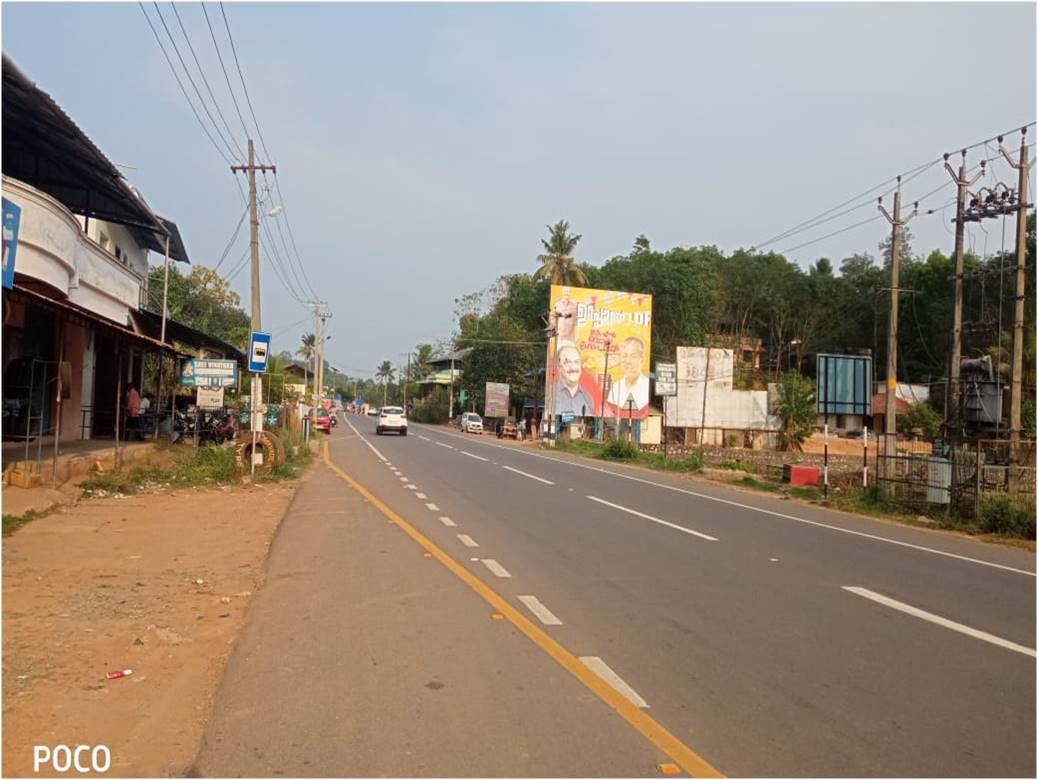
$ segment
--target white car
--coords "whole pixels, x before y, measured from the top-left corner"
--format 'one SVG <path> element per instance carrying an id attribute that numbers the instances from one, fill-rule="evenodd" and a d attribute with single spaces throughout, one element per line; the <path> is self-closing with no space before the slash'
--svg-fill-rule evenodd
<path id="1" fill-rule="evenodd" d="M 376 424 L 376 434 L 381 435 L 387 431 L 395 431 L 401 435 L 407 436 L 407 420 L 403 408 L 392 406 L 381 407 L 379 411 Z"/>
<path id="2" fill-rule="evenodd" d="M 472 433 L 483 434 L 483 429 L 482 420 L 479 415 L 473 412 L 468 412 L 462 414 L 460 426 L 463 433 Z"/>

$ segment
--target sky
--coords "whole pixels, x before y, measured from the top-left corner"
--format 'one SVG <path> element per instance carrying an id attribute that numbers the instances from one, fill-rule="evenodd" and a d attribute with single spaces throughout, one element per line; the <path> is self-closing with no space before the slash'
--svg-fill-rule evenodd
<path id="1" fill-rule="evenodd" d="M 281 204 L 283 213 L 267 220 L 275 245 L 290 226 L 309 283 L 331 311 L 327 355 L 332 365 L 352 375 L 371 375 L 380 361 L 403 362 L 407 350 L 451 336 L 455 298 L 487 287 L 502 274 L 534 271 L 547 224 L 566 219 L 581 238 L 575 257 L 596 265 L 629 251 L 635 237 L 645 233 L 655 249 L 713 244 L 726 252 L 754 246 L 852 198 L 853 213 L 765 246 L 801 264 L 876 250 L 889 228 L 871 201 L 893 177 L 1004 131 L 1015 154 L 1021 127 L 1036 117 L 1036 20 L 1034 3 L 387 4 L 227 2 L 225 8 L 253 108 L 284 196 L 261 189 L 265 210 Z M 2 50 L 67 112 L 160 214 L 177 222 L 194 264 L 216 265 L 244 210 L 235 179 L 192 113 L 137 3 L 3 3 Z M 264 251 L 261 290 L 264 328 L 273 332 L 273 349 L 294 351 L 313 322 L 304 291 L 286 289 Z M 179 3 L 180 19 L 238 146 L 243 135 L 200 3 Z M 938 163 L 904 184 L 906 202 L 932 192 L 921 209 L 941 209 L 955 198 L 950 178 Z M 912 221 L 915 252 L 951 251 L 950 208 Z M 206 5 L 247 125 L 251 124 L 217 4 Z M 160 8 L 201 93 L 209 98 L 168 2 Z M 991 223 L 967 237 L 976 252 L 1001 250 L 1001 227 Z M 199 105 L 151 4 L 145 5 L 190 96 Z M 234 269 L 248 246 L 247 224 L 239 233 L 220 272 Z M 986 181 L 1016 184 L 1016 172 L 996 161 Z M 969 166 L 995 154 L 995 143 L 970 150 Z M 231 282 L 248 305 L 248 268 Z M 798 246 L 872 217 L 873 221 L 803 247 Z"/>

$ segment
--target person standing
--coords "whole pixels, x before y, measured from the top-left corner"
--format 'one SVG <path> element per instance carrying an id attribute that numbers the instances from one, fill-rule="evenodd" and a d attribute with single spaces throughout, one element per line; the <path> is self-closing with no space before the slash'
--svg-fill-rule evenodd
<path id="1" fill-rule="evenodd" d="M 141 397 L 134 382 L 130 383 L 127 390 L 127 412 L 126 435 L 128 441 L 131 431 L 137 440 L 143 440 L 140 427 Z"/>

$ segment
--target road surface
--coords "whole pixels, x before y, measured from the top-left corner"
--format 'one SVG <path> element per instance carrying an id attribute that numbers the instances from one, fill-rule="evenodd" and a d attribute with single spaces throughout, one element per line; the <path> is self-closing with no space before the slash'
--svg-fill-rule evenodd
<path id="1" fill-rule="evenodd" d="M 478 579 L 644 716 L 645 723 L 622 717 L 539 643 L 517 633 L 496 649 L 481 638 L 453 649 L 472 658 L 471 679 L 485 680 L 487 658 L 497 659 L 496 671 L 522 683 L 526 698 L 513 699 L 505 688 L 479 701 L 487 717 L 456 721 L 470 741 L 505 745 L 518 734 L 528 747 L 505 760 L 500 748 L 478 759 L 436 750 L 445 738 L 436 727 L 428 753 L 443 756 L 431 764 L 333 762 L 306 774 L 659 775 L 657 765 L 675 758 L 657 735 L 668 734 L 705 765 L 730 776 L 1035 776 L 1035 558 L 1030 552 L 873 520 L 655 472 L 594 461 L 413 423 L 408 437 L 375 436 L 372 418 L 348 416 L 329 439 L 329 460 L 368 494 L 368 500 L 325 465 L 313 479 L 341 481 L 349 498 L 376 516 L 374 502 L 429 540 L 427 549 L 400 534 L 395 538 L 444 574 L 437 609 L 461 624 L 489 610 L 458 577 Z M 235 741 L 227 699 L 259 685 L 240 659 L 244 651 L 271 654 L 263 623 L 277 624 L 286 604 L 271 602 L 269 613 L 257 613 L 228 670 L 211 733 Z M 332 579 L 357 566 L 344 561 L 373 552 L 355 548 L 330 554 L 329 521 L 320 508 L 309 519 L 287 518 L 281 533 Z M 209 738 L 198 767 L 202 774 L 234 774 L 261 766 L 234 764 Z M 450 635 L 422 637 L 423 650 L 437 657 L 452 640 Z M 402 714 L 384 727 L 421 733 L 423 727 Z M 335 704 L 322 704 L 324 715 L 350 728 L 351 712 L 334 712 Z M 422 549 L 440 551 L 465 571 L 458 575 Z M 531 729 L 530 718 L 552 724 L 544 734 Z M 391 626 L 371 639 L 393 644 Z M 346 646 L 352 629 L 343 625 L 340 639 Z M 355 618 L 353 605 L 343 605 L 343 615 Z M 301 625 L 295 642 L 310 641 Z M 291 724 L 307 716 L 293 708 Z"/>

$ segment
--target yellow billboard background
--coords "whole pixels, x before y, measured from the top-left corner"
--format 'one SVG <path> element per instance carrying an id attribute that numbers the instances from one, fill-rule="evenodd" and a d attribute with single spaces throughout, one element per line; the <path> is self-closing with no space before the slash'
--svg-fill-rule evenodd
<path id="1" fill-rule="evenodd" d="M 555 357 L 560 349 L 572 345 L 580 351 L 581 367 L 580 387 L 591 398 L 593 409 L 587 416 L 603 416 L 642 419 L 648 414 L 651 347 L 652 294 L 551 285 L 549 310 L 552 324 L 556 329 Z M 558 359 L 553 359 L 549 372 L 549 381 L 555 384 L 557 397 L 561 391 Z M 561 402 L 556 398 L 555 410 L 565 409 L 565 395 Z M 606 399 L 603 405 L 603 375 L 605 375 Z M 635 402 L 633 408 L 628 403 L 633 396 Z"/>

